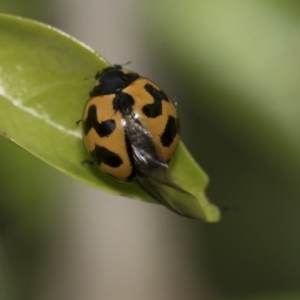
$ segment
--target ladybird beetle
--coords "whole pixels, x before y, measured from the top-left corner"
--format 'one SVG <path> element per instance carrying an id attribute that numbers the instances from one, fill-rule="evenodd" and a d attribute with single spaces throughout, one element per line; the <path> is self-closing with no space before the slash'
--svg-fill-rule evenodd
<path id="1" fill-rule="evenodd" d="M 82 119 L 83 141 L 95 165 L 104 172 L 121 181 L 136 181 L 143 189 L 155 199 L 177 213 L 190 217 L 185 213 L 180 202 L 184 192 L 185 197 L 192 197 L 196 201 L 194 197 L 177 185 L 171 177 L 168 170 L 168 164 L 174 153 L 180 140 L 179 131 L 179 124 L 176 106 L 154 82 L 134 72 L 125 69 L 120 65 L 112 65 L 96 73 L 95 77 L 96 81 L 90 93 L 90 97 L 85 106 Z"/>

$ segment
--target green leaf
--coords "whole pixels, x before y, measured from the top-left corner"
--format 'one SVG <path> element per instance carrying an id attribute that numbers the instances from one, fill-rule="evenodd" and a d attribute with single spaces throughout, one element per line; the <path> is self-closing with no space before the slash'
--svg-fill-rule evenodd
<path id="1" fill-rule="evenodd" d="M 94 167 L 87 166 L 80 163 L 88 157 L 81 139 L 81 128 L 75 124 L 81 117 L 83 107 L 88 97 L 88 93 L 93 84 L 93 75 L 99 70 L 109 65 L 106 61 L 88 47 L 62 32 L 49 26 L 23 18 L 0 14 L 0 23 L 1 29 L 0 42 L 1 46 L 0 51 L 0 133 L 4 136 L 56 168 L 81 181 L 111 193 L 152 202 L 156 202 L 134 183 L 130 184 L 119 182 L 104 174 Z M 173 176 L 181 186 L 197 197 L 199 202 L 197 214 L 199 218 L 210 222 L 219 221 L 220 213 L 217 207 L 209 203 L 204 193 L 208 180 L 205 174 L 191 157 L 185 147 L 181 143 L 170 167 Z"/>

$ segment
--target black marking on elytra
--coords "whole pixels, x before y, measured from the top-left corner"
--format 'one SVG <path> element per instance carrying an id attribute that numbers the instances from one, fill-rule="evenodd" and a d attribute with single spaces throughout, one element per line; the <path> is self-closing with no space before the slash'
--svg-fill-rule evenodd
<path id="1" fill-rule="evenodd" d="M 97 133 L 100 137 L 106 137 L 110 135 L 115 129 L 116 128 L 116 124 L 114 120 L 110 119 L 99 123 L 98 119 L 97 118 L 97 108 L 95 105 L 91 105 L 88 111 L 88 115 L 86 119 L 83 123 L 83 127 L 85 135 L 93 128 L 94 128 Z"/>
<path id="2" fill-rule="evenodd" d="M 177 118 L 172 117 L 174 116 L 169 116 L 168 120 L 163 133 L 162 134 L 160 138 L 161 142 L 164 147 L 169 147 L 172 143 L 178 131 L 177 122 L 178 124 Z"/>
<path id="3" fill-rule="evenodd" d="M 145 105 L 142 109 L 143 113 L 148 117 L 150 118 L 154 118 L 162 114 L 162 101 L 164 100 L 168 102 L 170 102 L 169 101 L 166 95 L 163 91 L 159 90 L 158 90 L 152 85 L 148 83 L 144 86 L 144 87 L 147 92 L 153 97 L 154 101 L 153 103 Z"/>
<path id="4" fill-rule="evenodd" d="M 85 135 L 92 129 L 90 128 L 96 127 L 94 126 L 98 124 L 97 115 L 97 107 L 95 105 L 91 105 L 88 110 L 88 115 L 85 121 L 83 121 L 83 130 Z"/>
<path id="5" fill-rule="evenodd" d="M 132 168 L 131 174 L 127 177 L 127 181 L 132 181 L 136 179 L 136 175 L 134 165 L 132 149 L 129 141 L 127 135 L 126 126 L 125 129 L 125 143 L 127 152 Z"/>
<path id="6" fill-rule="evenodd" d="M 120 166 L 123 162 L 123 161 L 119 155 L 107 149 L 107 148 L 96 145 L 93 151 L 90 153 L 94 161 L 99 165 L 102 163 L 103 163 L 111 167 L 116 168 Z"/>
<path id="7" fill-rule="evenodd" d="M 97 133 L 101 137 L 106 137 L 110 135 L 115 129 L 116 128 L 116 124 L 114 120 L 110 119 L 103 122 L 96 124 L 98 125 L 94 127 Z"/>
<path id="8" fill-rule="evenodd" d="M 108 94 L 112 94 L 122 90 L 129 85 L 134 81 L 140 77 L 137 73 L 130 72 L 125 74 L 119 65 L 115 66 L 109 67 L 100 72 L 97 72 L 94 79 L 99 80 L 100 83 L 94 87 L 90 93 L 90 97 L 94 97 L 96 96 Z"/>
<path id="9" fill-rule="evenodd" d="M 113 109 L 116 111 L 120 111 L 124 116 L 124 114 L 127 115 L 131 113 L 132 111 L 132 107 L 134 104 L 134 100 L 132 96 L 128 94 L 124 93 L 120 91 L 121 92 L 116 93 L 116 95 L 113 100 Z"/>

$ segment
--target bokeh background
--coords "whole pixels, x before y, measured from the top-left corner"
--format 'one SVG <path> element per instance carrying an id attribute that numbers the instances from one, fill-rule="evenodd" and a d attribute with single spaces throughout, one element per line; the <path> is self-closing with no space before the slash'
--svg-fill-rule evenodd
<path id="1" fill-rule="evenodd" d="M 199 0 L 173 1 L 101 0 L 9 1 L 0 0 L 0 11 L 40 20 L 59 28 L 90 46 L 112 63 L 132 62 L 130 68 L 158 82 L 170 96 L 178 99 L 183 141 L 211 178 L 207 193 L 210 199 L 218 205 L 227 205 L 237 209 L 224 214 L 222 221 L 216 224 L 207 224 L 178 217 L 161 206 L 108 195 L 69 178 L 1 137 L 0 144 L 0 299 L 93 300 L 99 299 L 114 300 L 249 299 L 300 299 L 300 187 L 299 183 L 300 159 L 299 133 L 300 129 L 300 3 L 296 1 L 236 1 Z"/>

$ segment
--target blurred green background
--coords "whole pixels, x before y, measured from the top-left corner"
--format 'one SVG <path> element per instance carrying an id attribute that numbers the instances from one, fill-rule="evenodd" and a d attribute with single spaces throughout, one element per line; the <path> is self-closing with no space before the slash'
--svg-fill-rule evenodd
<path id="1" fill-rule="evenodd" d="M 1 138 L 0 177 L 0 291 L 1 299 L 134 299 L 300 299 L 300 240 L 299 197 L 300 145 L 298 136 L 300 129 L 300 54 L 300 3 L 296 1 L 150 1 L 84 1 L 66 0 L 47 3 L 36 1 L 1 2 L 1 11 L 43 21 L 61 29 L 85 42 L 114 64 L 132 61 L 131 68 L 159 83 L 170 96 L 177 97 L 181 119 L 183 141 L 210 177 L 209 198 L 218 205 L 228 205 L 238 209 L 224 214 L 222 222 L 213 225 L 190 221 L 171 214 L 162 207 L 122 198 L 113 199 L 72 180 Z"/>

